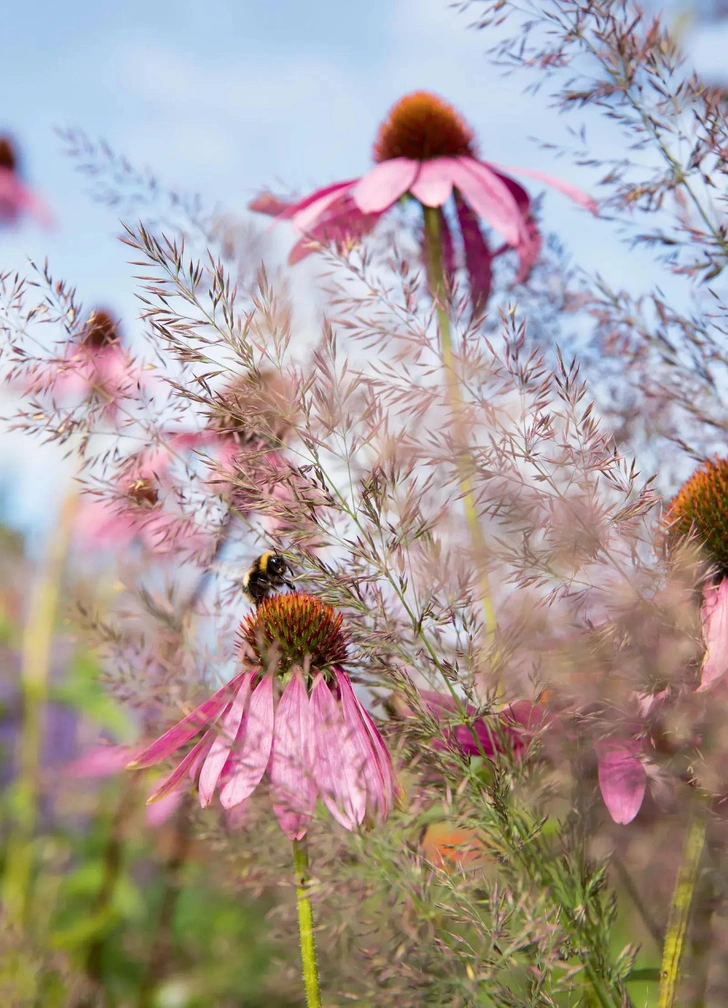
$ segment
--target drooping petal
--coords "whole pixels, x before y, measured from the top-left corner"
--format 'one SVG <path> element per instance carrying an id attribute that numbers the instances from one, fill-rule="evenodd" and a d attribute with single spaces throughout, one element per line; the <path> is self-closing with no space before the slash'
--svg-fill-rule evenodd
<path id="1" fill-rule="evenodd" d="M 520 167 L 506 167 L 489 163 L 489 167 L 502 173 L 511 172 L 528 176 L 546 184 L 562 193 L 580 205 L 594 213 L 598 213 L 599 206 L 596 200 L 577 186 L 537 170 Z"/>
<path id="2" fill-rule="evenodd" d="M 386 817 L 391 808 L 395 783 L 390 754 L 375 724 L 355 694 L 349 678 L 341 668 L 335 666 L 334 670 L 341 697 L 341 705 L 345 723 L 350 734 L 351 741 L 356 745 L 361 762 L 361 769 L 368 800 L 379 812 L 382 817 Z"/>
<path id="3" fill-rule="evenodd" d="M 314 777 L 315 757 L 311 708 L 300 668 L 295 668 L 281 698 L 276 711 L 273 741 L 269 770 L 272 787 L 274 811 L 282 830 L 291 840 L 303 838 L 313 816 L 317 795 L 317 790 Z"/>
<path id="4" fill-rule="evenodd" d="M 499 233 L 509 245 L 517 246 L 524 231 L 523 215 L 516 200 L 510 190 L 489 166 L 472 158 L 460 157 L 453 166 L 453 181 L 474 211 Z"/>
<path id="5" fill-rule="evenodd" d="M 220 775 L 224 783 L 220 792 L 220 801 L 223 808 L 230 809 L 245 801 L 252 793 L 260 782 L 269 763 L 274 731 L 273 677 L 265 674 L 253 692 L 228 760 Z"/>
<path id="6" fill-rule="evenodd" d="M 492 254 L 487 242 L 482 233 L 476 215 L 457 190 L 455 196 L 456 209 L 463 242 L 465 264 L 469 279 L 471 298 L 475 315 L 484 309 L 490 296 L 493 276 L 492 267 Z"/>
<path id="7" fill-rule="evenodd" d="M 638 755 L 640 745 L 635 742 L 607 742 L 595 743 L 595 749 L 598 761 L 598 776 L 600 788 L 604 802 L 613 821 L 619 824 L 627 824 L 635 818 L 642 804 L 646 788 L 647 774 L 645 766 Z"/>
<path id="8" fill-rule="evenodd" d="M 514 283 L 519 284 L 525 282 L 538 259 L 542 248 L 542 237 L 535 220 L 532 216 L 528 215 L 525 221 L 525 232 L 522 240 L 517 247 L 519 258 L 519 268 Z"/>
<path id="9" fill-rule="evenodd" d="M 311 691 L 311 705 L 316 746 L 316 783 L 325 803 L 333 816 L 345 829 L 353 830 L 363 821 L 366 810 L 366 790 L 363 782 L 360 752 L 343 717 L 342 711 L 323 676 L 319 674 Z"/>
<path id="10" fill-rule="evenodd" d="M 364 213 L 379 213 L 389 208 L 405 193 L 409 190 L 418 176 L 421 163 L 407 158 L 395 158 L 378 164 L 359 180 L 352 193 L 355 204 Z"/>
<path id="11" fill-rule="evenodd" d="M 728 672 L 728 579 L 723 579 L 717 586 L 713 585 L 704 587 L 701 615 L 703 624 L 703 635 L 706 648 L 701 671 L 701 681 L 698 691 L 704 691 Z"/>
<path id="12" fill-rule="evenodd" d="M 201 730 L 217 718 L 223 709 L 229 704 L 247 672 L 240 672 L 232 680 L 216 692 L 144 750 L 128 765 L 128 769 L 141 769 L 155 765 L 177 750 Z"/>
<path id="13" fill-rule="evenodd" d="M 194 776 L 195 769 L 204 758 L 212 745 L 215 737 L 214 730 L 209 729 L 172 772 L 153 792 L 147 800 L 147 804 L 157 801 L 174 791 L 186 775 Z"/>
<path id="14" fill-rule="evenodd" d="M 410 192 L 421 203 L 429 207 L 441 207 L 449 198 L 453 190 L 452 167 L 454 159 L 447 157 L 440 157 L 423 162 L 414 184 L 410 186 Z"/>
<path id="15" fill-rule="evenodd" d="M 204 808 L 211 804 L 215 788 L 237 736 L 243 717 L 250 690 L 253 673 L 249 673 L 244 678 L 236 696 L 222 720 L 220 729 L 206 758 L 201 770 L 198 783 L 200 805 Z"/>
<path id="16" fill-rule="evenodd" d="M 248 209 L 254 212 L 260 213 L 271 216 L 278 217 L 294 205 L 291 201 L 283 200 L 270 192 L 262 193 L 248 204 Z"/>
<path id="17" fill-rule="evenodd" d="M 298 241 L 289 254 L 288 261 L 290 265 L 294 265 L 315 251 L 318 244 L 360 239 L 370 232 L 379 220 L 380 214 L 364 214 L 356 207 L 347 193 L 344 198 L 340 199 L 306 236 Z"/>
<path id="18" fill-rule="evenodd" d="M 347 194 L 352 185 L 351 183 L 344 183 L 332 188 L 329 192 L 310 202 L 302 209 L 297 209 L 290 216 L 291 223 L 295 230 L 300 233 L 307 234 L 318 225 L 323 217 L 328 214 L 333 206 L 340 200 L 343 195 Z"/>

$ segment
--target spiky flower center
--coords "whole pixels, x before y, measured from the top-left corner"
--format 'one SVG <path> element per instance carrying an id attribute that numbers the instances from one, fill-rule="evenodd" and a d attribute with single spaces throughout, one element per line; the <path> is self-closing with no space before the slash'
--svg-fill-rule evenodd
<path id="1" fill-rule="evenodd" d="M 331 665 L 344 662 L 347 654 L 347 636 L 342 627 L 343 619 L 332 607 L 305 593 L 293 592 L 271 596 L 264 600 L 255 612 L 244 619 L 240 628 L 241 643 L 247 644 L 259 662 L 265 667 L 276 657 L 279 671 L 285 672 L 294 665 L 307 666 L 322 671 Z"/>
<path id="2" fill-rule="evenodd" d="M 109 346 L 118 341 L 119 337 L 118 327 L 116 322 L 109 313 L 103 310 L 97 310 L 92 313 L 87 321 L 81 336 L 81 345 L 94 349 L 100 349 Z"/>
<path id="3" fill-rule="evenodd" d="M 682 487 L 669 506 L 667 517 L 670 527 L 670 538 L 675 541 L 694 532 L 709 556 L 719 567 L 722 573 L 728 573 L 728 459 L 722 459 L 717 458 L 704 463 Z"/>
<path id="4" fill-rule="evenodd" d="M 0 167 L 14 171 L 17 166 L 17 161 L 13 145 L 7 137 L 0 137 Z"/>
<path id="5" fill-rule="evenodd" d="M 127 495 L 133 502 L 141 506 L 154 506 L 158 503 L 159 497 L 158 491 L 150 481 L 140 478 L 132 482 L 127 489 Z"/>
<path id="6" fill-rule="evenodd" d="M 404 96 L 390 111 L 387 118 L 380 127 L 374 146 L 374 160 L 380 162 L 400 157 L 416 160 L 426 160 L 443 156 L 474 156 L 474 142 L 473 133 L 453 106 L 432 93 L 420 91 Z"/>

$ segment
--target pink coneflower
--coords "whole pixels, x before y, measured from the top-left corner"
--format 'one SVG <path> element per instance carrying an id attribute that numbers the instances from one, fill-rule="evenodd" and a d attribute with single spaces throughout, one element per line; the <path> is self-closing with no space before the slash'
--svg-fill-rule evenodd
<path id="1" fill-rule="evenodd" d="M 477 157 L 473 133 L 453 107 L 432 93 L 421 91 L 404 96 L 392 109 L 380 129 L 374 145 L 375 167 L 359 178 L 331 184 L 298 201 L 289 203 L 267 192 L 249 204 L 252 210 L 290 221 L 301 237 L 290 254 L 289 263 L 297 263 L 323 242 L 359 239 L 371 231 L 381 216 L 407 194 L 427 208 L 451 208 L 450 218 L 440 212 L 440 230 L 445 261 L 452 260 L 452 238 L 449 221 L 457 224 L 462 240 L 464 265 L 468 273 L 473 302 L 485 303 L 490 293 L 493 256 L 513 247 L 518 253 L 520 262 L 516 283 L 525 280 L 538 257 L 542 241 L 531 212 L 531 200 L 526 190 L 500 167 Z M 596 213 L 597 203 L 578 188 L 538 171 L 519 168 L 510 169 L 552 186 L 586 208 Z M 501 236 L 504 246 L 493 253 L 479 226 L 481 219 Z"/>
<path id="2" fill-rule="evenodd" d="M 44 227 L 52 226 L 52 218 L 45 203 L 24 185 L 18 173 L 17 157 L 13 144 L 7 136 L 0 136 L 0 223 L 14 225 L 22 215 L 26 213 L 36 218 Z"/>
<path id="3" fill-rule="evenodd" d="M 217 790 L 222 808 L 230 809 L 246 802 L 267 774 L 271 790 L 274 810 L 283 831 L 291 840 L 300 840 L 307 832 L 319 795 L 335 818 L 345 829 L 354 830 L 372 813 L 384 819 L 390 811 L 395 784 L 390 755 L 374 723 L 356 695 L 342 665 L 348 650 L 341 616 L 320 600 L 300 592 L 269 597 L 241 625 L 242 668 L 229 682 L 146 749 L 130 765 L 130 769 L 157 765 L 203 731 L 203 735 L 151 797 L 150 802 L 167 794 L 192 770 L 197 781 L 201 807 L 209 807 Z"/>
<path id="4" fill-rule="evenodd" d="M 78 337 L 66 345 L 64 358 L 55 364 L 45 383 L 54 394 L 69 398 L 87 399 L 93 397 L 113 409 L 120 398 L 135 396 L 139 386 L 144 383 L 144 376 L 125 351 L 118 321 L 106 309 L 98 309 L 91 312 Z"/>
<path id="5" fill-rule="evenodd" d="M 723 678 L 728 670 L 728 536 L 726 532 L 726 513 L 728 509 L 728 459 L 717 456 L 704 462 L 681 487 L 670 503 L 666 513 L 669 539 L 673 545 L 692 539 L 717 571 L 717 575 L 704 584 L 701 614 L 705 647 L 699 691 L 704 691 Z"/>

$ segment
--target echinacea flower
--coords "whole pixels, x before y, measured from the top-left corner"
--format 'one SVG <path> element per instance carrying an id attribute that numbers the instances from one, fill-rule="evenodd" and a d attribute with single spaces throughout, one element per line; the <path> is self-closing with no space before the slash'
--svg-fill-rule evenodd
<path id="1" fill-rule="evenodd" d="M 539 255 L 541 238 L 531 212 L 531 201 L 527 191 L 506 172 L 511 170 L 552 186 L 594 213 L 597 203 L 578 188 L 538 171 L 523 168 L 506 169 L 478 158 L 473 133 L 452 106 L 434 94 L 418 90 L 397 102 L 380 128 L 374 147 L 375 167 L 361 177 L 333 183 L 296 202 L 287 202 L 267 192 L 249 204 L 252 210 L 289 221 L 301 237 L 289 255 L 289 263 L 299 262 L 321 243 L 360 239 L 373 229 L 382 215 L 408 194 L 426 208 L 450 208 L 449 217 L 440 211 L 440 229 L 445 260 L 451 259 L 452 240 L 451 225 L 459 229 L 472 298 L 475 303 L 485 303 L 490 293 L 493 256 L 513 247 L 518 252 L 520 263 L 516 283 L 525 280 Z M 497 232 L 505 244 L 493 253 L 480 227 L 480 220 Z"/>
<path id="2" fill-rule="evenodd" d="M 75 404 L 92 401 L 100 405 L 105 416 L 111 418 L 115 416 L 121 400 L 135 398 L 149 382 L 148 374 L 134 362 L 125 349 L 118 321 L 106 310 L 98 309 L 91 312 L 78 333 L 64 345 L 62 355 L 34 367 L 24 384 L 26 393 L 49 395 L 54 401 Z"/>
<path id="3" fill-rule="evenodd" d="M 149 800 L 154 801 L 172 791 L 189 772 L 197 781 L 201 807 L 209 807 L 217 791 L 222 808 L 229 809 L 246 802 L 267 775 L 276 816 L 284 833 L 292 840 L 305 836 L 319 795 L 337 821 L 347 830 L 355 830 L 372 813 L 385 819 L 391 807 L 395 784 L 390 755 L 374 722 L 357 697 L 343 665 L 347 652 L 347 638 L 342 629 L 342 619 L 331 607 L 309 595 L 297 592 L 269 597 L 241 625 L 241 670 L 225 685 L 137 756 L 129 768 L 142 768 L 157 765 L 204 731 L 200 738 Z"/>
<path id="4" fill-rule="evenodd" d="M 52 219 L 46 204 L 23 183 L 18 172 L 18 160 L 14 145 L 8 137 L 0 135 L 0 223 L 14 225 L 22 215 L 26 213 L 36 218 L 44 227 L 52 226 Z"/>
<path id="5" fill-rule="evenodd" d="M 717 569 L 717 578 L 704 584 L 701 614 L 705 647 L 699 691 L 706 690 L 723 677 L 728 669 L 728 459 L 716 458 L 705 462 L 683 485 L 668 507 L 666 517 L 670 542 L 676 543 L 692 536 Z"/>

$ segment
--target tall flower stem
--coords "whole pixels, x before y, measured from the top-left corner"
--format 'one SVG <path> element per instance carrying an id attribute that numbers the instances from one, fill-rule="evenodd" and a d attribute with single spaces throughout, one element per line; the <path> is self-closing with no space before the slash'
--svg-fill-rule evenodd
<path id="1" fill-rule="evenodd" d="M 455 422 L 457 463 L 464 510 L 476 562 L 480 570 L 481 599 L 483 607 L 486 640 L 489 644 L 494 637 L 497 623 L 488 577 L 484 567 L 487 551 L 486 543 L 478 514 L 471 466 L 466 449 L 467 439 L 463 424 L 463 399 L 457 372 L 449 317 L 447 309 L 447 295 L 442 246 L 441 209 L 423 206 L 425 247 L 427 261 L 430 290 L 435 306 L 438 323 L 441 356 L 446 375 L 449 405 Z"/>
<path id="2" fill-rule="evenodd" d="M 671 1008 L 675 1005 L 681 977 L 681 966 L 687 930 L 706 839 L 707 819 L 705 810 L 700 802 L 696 801 L 689 825 L 684 845 L 681 863 L 677 875 L 673 892 L 661 963 L 658 1008 Z"/>
<path id="3" fill-rule="evenodd" d="M 303 975 L 307 1004 L 307 1008 L 321 1008 L 321 1001 L 314 934 L 313 910 L 309 894 L 309 862 L 306 841 L 293 840 L 293 857 L 296 886 L 300 943 Z"/>
<path id="4" fill-rule="evenodd" d="M 38 814 L 38 803 L 41 791 L 41 770 L 51 651 L 61 583 L 70 537 L 77 496 L 72 491 L 63 503 L 55 528 L 50 538 L 46 559 L 33 589 L 22 639 L 21 678 L 23 721 L 19 743 L 17 781 L 12 807 L 6 859 L 3 899 L 7 921 L 21 928 L 25 919 L 33 864 L 33 840 Z"/>

